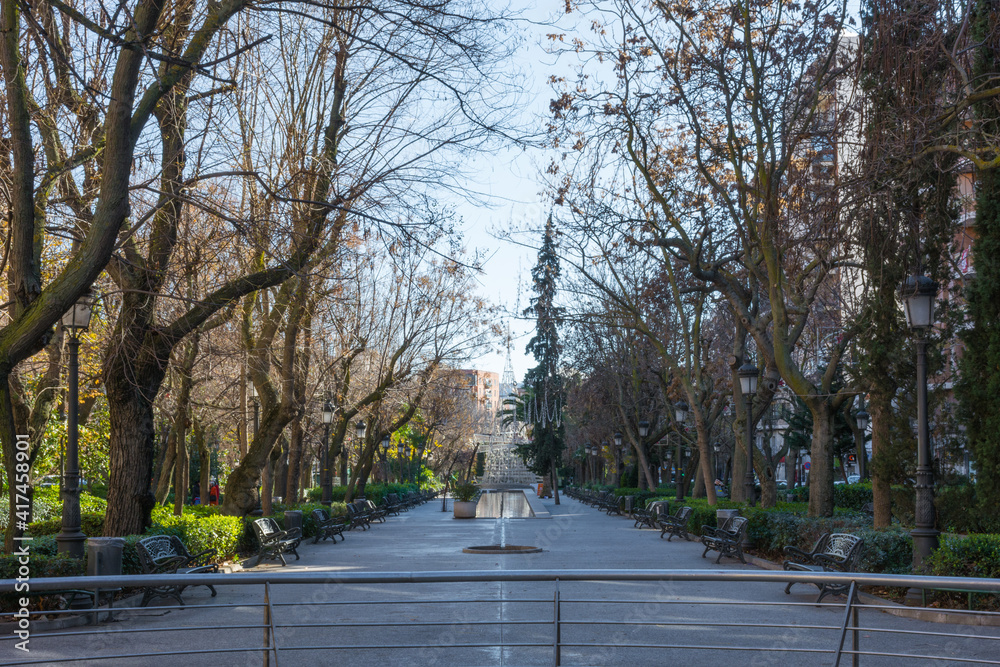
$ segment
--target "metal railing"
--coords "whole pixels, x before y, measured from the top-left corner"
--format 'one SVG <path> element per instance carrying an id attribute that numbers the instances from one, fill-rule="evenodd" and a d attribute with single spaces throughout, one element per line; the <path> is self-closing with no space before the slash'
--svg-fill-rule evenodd
<path id="1" fill-rule="evenodd" d="M 233 665 L 238 653 L 250 664 L 295 665 L 319 650 L 353 657 L 397 655 L 409 664 L 520 664 L 551 660 L 551 664 L 603 664 L 626 657 L 636 664 L 663 664 L 667 651 L 705 665 L 739 658 L 740 653 L 768 654 L 786 664 L 814 664 L 824 654 L 836 664 L 893 664 L 905 659 L 921 664 L 1000 664 L 1000 627 L 982 627 L 986 622 L 1000 626 L 1000 613 L 951 610 L 952 618 L 973 617 L 979 625 L 940 625 L 878 612 L 900 612 L 900 606 L 859 604 L 855 594 L 858 586 L 952 589 L 998 593 L 999 579 L 769 571 L 677 570 L 480 570 L 443 572 L 261 572 L 30 579 L 30 595 L 67 589 L 102 590 L 164 585 L 215 586 L 222 594 L 217 603 L 102 609 L 98 619 L 93 611 L 29 612 L 27 653 L 14 648 L 24 634 L 0 633 L 0 665 L 96 663 L 173 665 L 169 660 L 216 654 Z M 845 601 L 816 603 L 775 596 L 773 589 L 760 583 L 850 584 Z M 94 626 L 53 628 L 40 618 L 73 615 Z M 15 593 L 16 580 L 2 580 L 0 593 Z M 190 590 L 184 593 L 190 602 L 206 598 Z"/>

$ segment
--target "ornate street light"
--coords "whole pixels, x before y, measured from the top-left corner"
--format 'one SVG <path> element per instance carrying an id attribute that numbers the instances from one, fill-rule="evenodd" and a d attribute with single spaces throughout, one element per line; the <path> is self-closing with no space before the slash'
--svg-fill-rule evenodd
<path id="1" fill-rule="evenodd" d="M 934 324 L 934 307 L 939 285 L 926 276 L 911 276 L 906 279 L 899 289 L 908 326 L 914 332 L 917 351 L 917 405 L 918 455 L 915 490 L 915 528 L 910 532 L 913 539 L 913 568 L 916 572 L 924 559 L 937 548 L 939 532 L 935 528 L 935 510 L 933 500 L 934 477 L 931 462 L 927 400 L 927 330 Z M 909 589 L 906 601 L 911 602 L 922 598 L 920 589 Z"/>
<path id="2" fill-rule="evenodd" d="M 335 413 L 332 405 L 328 399 L 323 406 L 322 415 L 322 420 L 324 424 L 323 449 L 322 494 L 321 503 L 329 507 L 332 503 L 332 479 L 330 467 L 330 427 L 334 419 Z"/>
<path id="3" fill-rule="evenodd" d="M 867 429 L 870 422 L 870 416 L 868 412 L 863 408 L 856 414 L 856 421 L 859 431 L 865 432 Z"/>
<path id="4" fill-rule="evenodd" d="M 752 406 L 753 396 L 756 392 L 757 388 L 759 369 L 748 361 L 737 370 L 740 382 L 741 390 L 745 400 L 746 432 L 745 438 L 746 462 L 744 480 L 746 499 L 750 506 L 754 506 L 756 500 L 755 496 L 753 458 L 753 427 Z"/>
<path id="5" fill-rule="evenodd" d="M 68 345 L 68 379 L 67 400 L 68 422 L 66 457 L 63 473 L 62 492 L 63 505 L 61 531 L 56 537 L 58 553 L 77 558 L 83 558 L 86 537 L 81 529 L 79 450 L 78 446 L 79 368 L 78 362 L 79 334 L 89 327 L 96 297 L 88 291 L 63 315 L 62 324 L 69 336 Z"/>
<path id="6" fill-rule="evenodd" d="M 648 436 L 650 428 L 650 423 L 647 421 L 640 421 L 638 425 L 639 432 L 640 438 L 645 438 Z"/>

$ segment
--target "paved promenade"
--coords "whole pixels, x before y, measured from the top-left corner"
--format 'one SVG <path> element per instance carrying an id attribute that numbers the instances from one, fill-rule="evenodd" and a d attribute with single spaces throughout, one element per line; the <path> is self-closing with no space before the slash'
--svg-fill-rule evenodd
<path id="1" fill-rule="evenodd" d="M 269 588 L 275 623 L 278 640 L 280 665 L 552 665 L 554 586 L 552 582 L 282 585 Z M 563 642 L 604 646 L 565 646 L 560 653 L 563 665 L 662 665 L 677 662 L 689 665 L 833 665 L 830 650 L 836 648 L 844 618 L 843 607 L 815 607 L 816 588 L 799 584 L 788 597 L 779 583 L 658 583 L 560 582 Z M 344 542 L 303 543 L 300 560 L 285 566 L 266 564 L 246 572 L 369 572 L 451 572 L 465 570 L 636 569 L 757 570 L 726 558 L 720 566 L 702 557 L 700 543 L 660 539 L 657 531 L 635 529 L 629 519 L 611 517 L 563 496 L 561 506 L 544 500 L 552 518 L 453 520 L 450 509 L 443 513 L 438 499 L 364 531 L 351 531 Z M 96 661 L 81 664 L 169 666 L 200 662 L 221 665 L 263 665 L 262 654 L 233 652 L 214 656 L 173 656 L 173 652 L 206 648 L 231 649 L 263 645 L 262 623 L 263 586 L 222 586 L 214 599 L 203 586 L 185 591 L 186 609 L 150 608 L 126 610 L 98 636 L 35 637 L 29 659 L 59 664 L 74 654 L 120 655 L 151 652 L 159 656 Z M 861 625 L 937 632 L 936 636 L 859 632 L 862 648 L 891 654 L 913 652 L 941 656 L 942 660 L 905 662 L 895 657 L 862 657 L 861 665 L 959 664 L 952 655 L 992 661 L 1000 657 L 1000 643 L 983 638 L 1000 635 L 1000 629 L 930 624 L 863 609 Z M 501 542 L 542 547 L 542 553 L 514 555 L 465 555 L 461 548 Z M 643 644 L 702 645 L 707 643 L 736 649 L 705 652 L 687 648 L 643 648 Z M 739 650 L 739 648 L 797 648 L 797 653 Z M 0 644 L 0 664 L 15 658 Z M 392 628 L 381 627 L 386 622 L 422 623 Z M 600 625 L 573 623 L 597 618 L 608 622 Z M 320 648 L 339 645 L 366 646 L 347 650 Z M 353 624 L 348 627 L 322 627 L 332 622 Z M 544 642 L 544 648 L 518 645 Z M 720 625 L 705 629 L 705 621 Z"/>

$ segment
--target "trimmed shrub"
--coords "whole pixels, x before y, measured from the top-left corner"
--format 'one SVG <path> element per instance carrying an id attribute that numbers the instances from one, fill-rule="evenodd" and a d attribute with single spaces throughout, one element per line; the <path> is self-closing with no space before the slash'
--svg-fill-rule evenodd
<path id="1" fill-rule="evenodd" d="M 864 505 L 873 501 L 872 485 L 868 482 L 860 482 L 853 484 L 840 484 L 834 485 L 834 503 L 835 507 L 855 510 L 860 511 Z"/>
<path id="2" fill-rule="evenodd" d="M 923 561 L 929 574 L 940 576 L 956 576 L 994 578 L 1000 578 L 1000 534 L 979 534 L 966 537 L 958 536 L 943 536 L 938 549 Z M 992 594 L 973 594 L 972 599 L 973 609 L 1000 611 L 1000 595 Z M 968 599 L 967 593 L 933 592 L 934 599 L 947 601 L 954 606 L 964 606 Z"/>
<path id="3" fill-rule="evenodd" d="M 200 516 L 196 514 L 184 514 L 180 516 L 157 512 L 150 528 L 146 531 L 146 535 L 175 535 L 183 542 L 190 552 L 194 553 L 211 548 L 217 549 L 216 559 L 223 560 L 235 558 L 243 526 L 240 518 L 213 514 Z"/>
<path id="4" fill-rule="evenodd" d="M 83 576 L 85 572 L 85 560 L 56 556 L 48 556 L 33 552 L 30 557 L 29 572 L 31 578 L 71 576 Z M 15 555 L 3 554 L 0 558 L 0 579 L 17 579 L 20 566 L 19 557 Z"/>
<path id="5" fill-rule="evenodd" d="M 102 536 L 104 533 L 104 513 L 81 512 L 81 529 L 84 534 L 88 536 Z M 38 537 L 48 535 L 57 535 L 61 530 L 61 518 L 58 517 L 32 523 L 28 526 L 28 533 L 33 537 Z"/>

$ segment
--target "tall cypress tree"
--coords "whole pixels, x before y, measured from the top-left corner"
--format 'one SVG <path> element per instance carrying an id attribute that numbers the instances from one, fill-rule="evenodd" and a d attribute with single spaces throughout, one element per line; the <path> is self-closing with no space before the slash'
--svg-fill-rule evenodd
<path id="1" fill-rule="evenodd" d="M 966 293 L 969 326 L 960 334 L 966 348 L 960 366 L 961 376 L 956 388 L 969 446 L 974 454 L 977 471 L 976 491 L 981 517 L 994 517 L 1000 501 L 1000 378 L 1000 281 L 1000 169 L 982 169 L 977 176 L 975 229 L 977 234 L 972 253 L 975 276 Z M 973 43 L 979 44 L 976 67 L 977 78 L 1000 72 L 1000 59 L 995 38 L 988 38 L 995 27 L 996 14 L 1000 9 L 1000 0 L 979 0 L 973 25 Z M 1000 103 L 995 97 L 976 105 L 977 121 L 984 135 L 993 137 L 1000 128 Z"/>
<path id="2" fill-rule="evenodd" d="M 534 296 L 529 307 L 523 311 L 524 316 L 535 315 L 536 329 L 526 348 L 526 352 L 533 355 L 538 364 L 525 375 L 526 394 L 523 399 L 523 412 L 526 421 L 532 425 L 531 442 L 518 447 L 518 453 L 535 474 L 552 476 L 555 488 L 555 473 L 565 445 L 561 411 L 564 401 L 563 381 L 559 374 L 559 361 L 562 349 L 559 339 L 558 328 L 564 315 L 564 309 L 556 306 L 557 283 L 560 273 L 555 229 L 550 215 L 544 228 L 542 242 L 532 274 Z"/>

